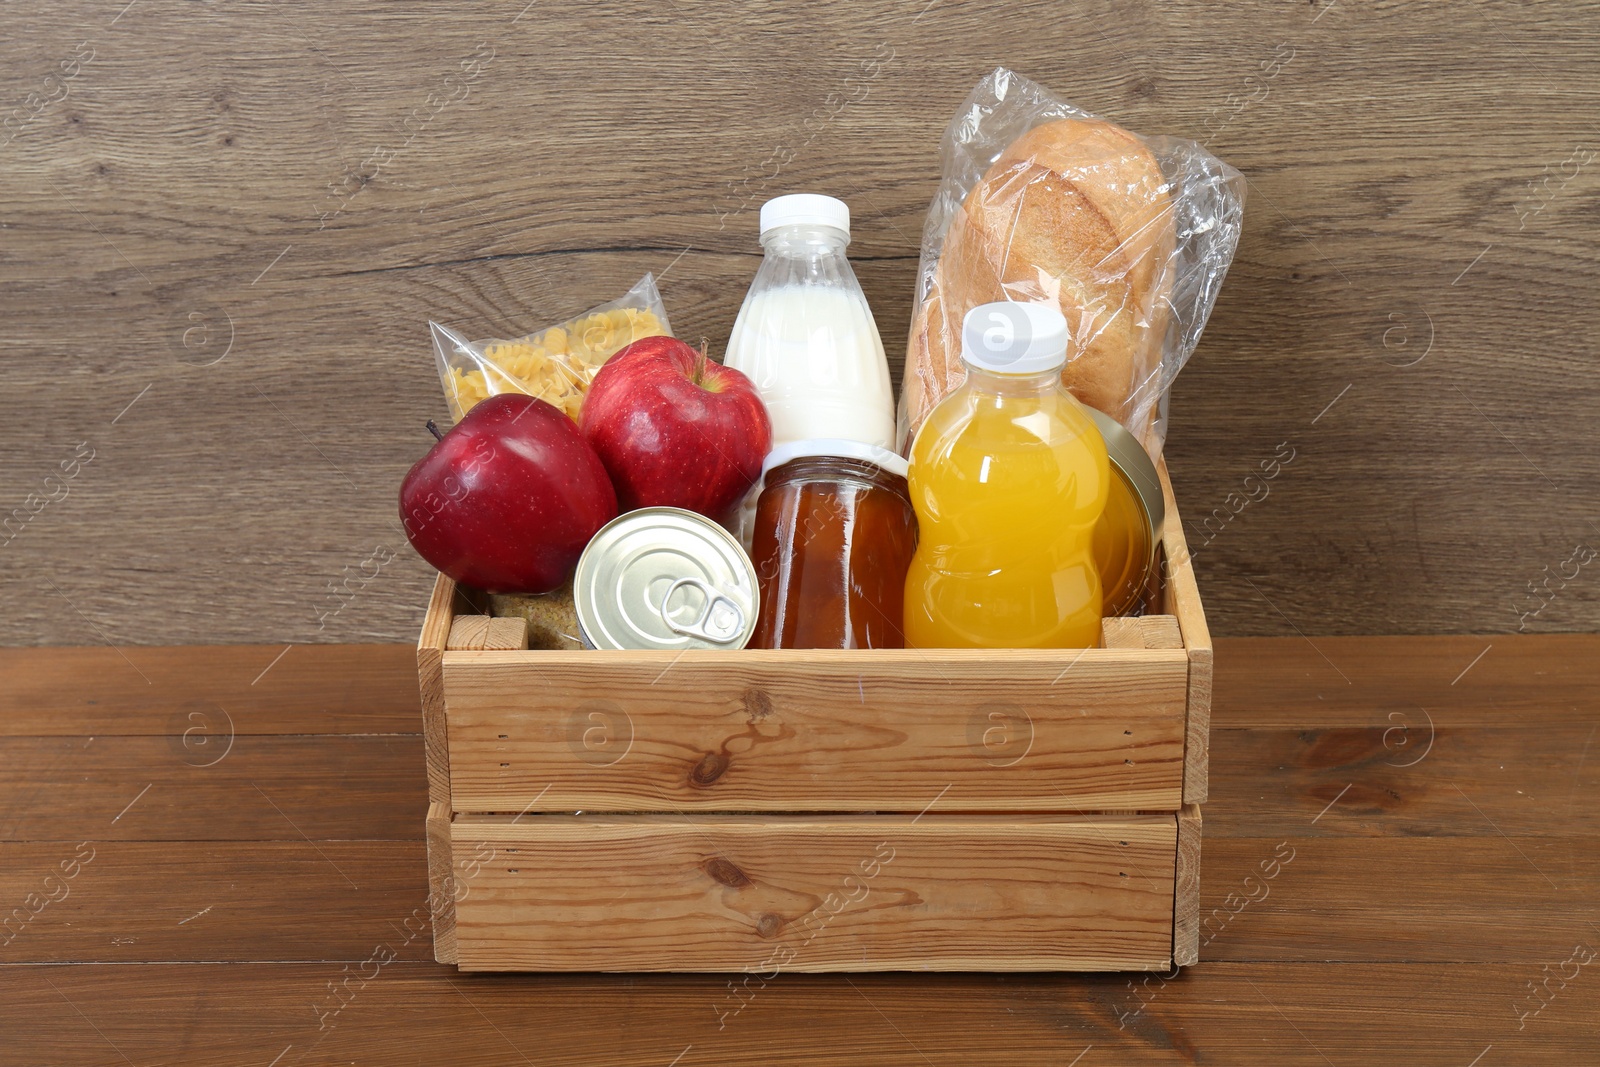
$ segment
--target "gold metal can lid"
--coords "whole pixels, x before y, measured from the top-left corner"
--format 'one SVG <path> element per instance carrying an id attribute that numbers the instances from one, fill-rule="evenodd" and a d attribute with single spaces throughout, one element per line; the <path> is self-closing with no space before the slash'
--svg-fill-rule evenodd
<path id="1" fill-rule="evenodd" d="M 1156 465 L 1135 436 L 1113 417 L 1085 404 L 1085 409 L 1101 431 L 1111 462 L 1123 475 L 1143 507 L 1150 526 L 1152 545 L 1159 542 L 1164 521 L 1165 509 L 1164 498 Z"/>
<path id="2" fill-rule="evenodd" d="M 757 623 L 759 596 L 754 566 L 736 539 L 715 522 L 682 508 L 654 507 L 631 511 L 611 521 L 594 535 L 580 558 L 574 580 L 574 601 L 583 640 L 590 648 L 647 650 L 740 649 L 747 643 Z"/>

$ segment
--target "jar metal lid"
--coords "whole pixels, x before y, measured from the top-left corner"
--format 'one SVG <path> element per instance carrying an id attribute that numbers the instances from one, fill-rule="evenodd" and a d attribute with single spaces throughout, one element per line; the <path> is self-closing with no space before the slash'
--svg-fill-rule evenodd
<path id="1" fill-rule="evenodd" d="M 845 458 L 872 463 L 904 479 L 908 472 L 908 460 L 888 448 L 847 439 L 815 438 L 781 443 L 772 449 L 763 464 L 763 476 L 780 466 L 798 458 L 816 456 Z"/>
<path id="2" fill-rule="evenodd" d="M 693 512 L 678 508 L 656 507 L 634 510 L 613 520 L 595 534 L 580 558 L 574 580 L 574 599 L 582 640 L 590 648 L 651 650 L 738 649 L 746 645 L 757 623 L 759 594 L 754 566 L 736 539 L 721 526 Z"/>
<path id="3" fill-rule="evenodd" d="M 1111 416 L 1086 404 L 1084 408 L 1094 421 L 1104 439 L 1111 462 L 1122 474 L 1131 487 L 1142 506 L 1150 527 L 1152 545 L 1159 543 L 1165 516 L 1164 496 L 1156 466 L 1136 437 Z"/>

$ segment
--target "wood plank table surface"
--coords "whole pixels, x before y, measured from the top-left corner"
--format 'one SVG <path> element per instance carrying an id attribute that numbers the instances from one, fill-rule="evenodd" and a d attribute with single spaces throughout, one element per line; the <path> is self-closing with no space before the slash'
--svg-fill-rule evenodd
<path id="1" fill-rule="evenodd" d="M 423 826 L 426 795 L 413 649 L 404 645 L 0 650 L 0 1064 L 532 1064 L 691 1065 L 711 1063 L 1452 1065 L 1600 1063 L 1600 636 L 1219 639 L 1203 866 L 1201 963 L 1176 975 L 786 975 L 734 984 L 725 975 L 463 975 L 430 960 Z"/>

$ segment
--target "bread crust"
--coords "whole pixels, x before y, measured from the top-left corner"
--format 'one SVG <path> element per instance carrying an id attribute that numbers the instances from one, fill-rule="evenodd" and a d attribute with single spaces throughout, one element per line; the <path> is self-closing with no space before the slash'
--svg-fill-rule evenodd
<path id="1" fill-rule="evenodd" d="M 1070 341 L 1063 381 L 1079 399 L 1127 423 L 1133 413 L 1135 392 L 1159 367 L 1167 320 L 1175 231 L 1171 198 L 1157 159 L 1135 136 L 1108 122 L 1064 118 L 1034 127 L 1003 151 L 954 214 L 927 296 L 912 322 L 904 389 L 909 431 L 914 432 L 933 405 L 961 382 L 960 327 L 966 313 L 975 306 L 997 300 L 1054 301 L 1067 319 Z"/>

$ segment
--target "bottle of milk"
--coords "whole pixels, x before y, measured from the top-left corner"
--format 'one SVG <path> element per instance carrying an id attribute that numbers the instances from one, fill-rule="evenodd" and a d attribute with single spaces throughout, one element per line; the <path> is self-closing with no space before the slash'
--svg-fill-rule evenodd
<path id="1" fill-rule="evenodd" d="M 771 420 L 773 446 L 817 438 L 839 439 L 894 449 L 894 409 L 888 365 L 873 315 L 844 252 L 849 242 L 849 207 L 837 198 L 814 194 L 792 194 L 769 200 L 760 210 L 761 242 L 766 254 L 733 328 L 724 362 L 749 376 L 762 397 Z"/>

